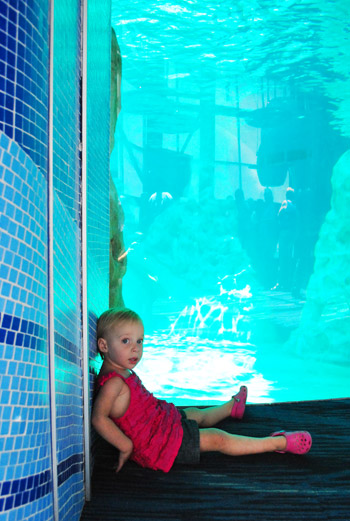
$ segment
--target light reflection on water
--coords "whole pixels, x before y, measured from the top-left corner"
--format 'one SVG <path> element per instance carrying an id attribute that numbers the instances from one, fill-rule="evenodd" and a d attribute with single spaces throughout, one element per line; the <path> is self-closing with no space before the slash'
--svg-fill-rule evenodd
<path id="1" fill-rule="evenodd" d="M 255 334 L 259 316 L 255 309 L 258 305 L 258 295 L 254 298 L 248 284 L 239 290 L 234 276 L 229 287 L 220 286 L 220 294 L 210 298 L 204 297 L 195 299 L 176 314 L 169 329 L 157 329 L 151 334 L 145 336 L 143 358 L 136 369 L 145 386 L 158 397 L 171 401 L 177 405 L 188 405 L 201 404 L 211 405 L 228 400 L 244 384 L 248 386 L 248 401 L 252 403 L 262 403 L 342 398 L 350 396 L 350 381 L 348 377 L 348 368 L 322 361 L 319 353 L 309 353 L 305 356 L 298 355 L 290 344 L 284 344 L 281 338 L 276 337 L 269 342 L 254 342 Z M 266 316 L 266 297 L 262 297 L 264 311 Z M 243 322 L 248 327 L 241 327 Z"/>
<path id="2" fill-rule="evenodd" d="M 189 405 L 200 404 L 211 405 L 228 400 L 244 382 L 249 388 L 248 403 L 264 403 L 342 398 L 350 396 L 350 387 L 347 369 L 336 365 L 298 358 L 277 345 L 261 346 L 225 340 L 214 340 L 161 333 L 145 336 L 144 356 L 136 370 L 146 387 L 158 397 L 171 401 L 177 405 Z"/>
<path id="3" fill-rule="evenodd" d="M 184 337 L 161 334 L 145 337 L 144 357 L 136 370 L 146 387 L 151 390 L 156 396 L 171 400 L 178 405 L 203 402 L 207 405 L 229 399 L 243 383 L 249 386 L 250 398 L 253 398 L 255 403 L 269 401 L 272 382 L 267 379 L 254 368 L 256 361 L 256 352 L 253 345 L 225 340 L 216 341 L 194 337 Z"/>

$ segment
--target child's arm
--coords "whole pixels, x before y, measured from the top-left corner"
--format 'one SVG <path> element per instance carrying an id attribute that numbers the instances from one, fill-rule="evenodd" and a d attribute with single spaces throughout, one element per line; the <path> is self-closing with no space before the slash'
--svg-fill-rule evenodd
<path id="1" fill-rule="evenodd" d="M 118 464 L 115 472 L 119 472 L 132 453 L 133 449 L 133 443 L 111 419 L 109 416 L 113 406 L 120 395 L 123 384 L 122 380 L 119 378 L 114 378 L 110 380 L 100 389 L 94 404 L 92 415 L 92 423 L 97 432 L 107 441 L 118 449 L 120 452 Z"/>

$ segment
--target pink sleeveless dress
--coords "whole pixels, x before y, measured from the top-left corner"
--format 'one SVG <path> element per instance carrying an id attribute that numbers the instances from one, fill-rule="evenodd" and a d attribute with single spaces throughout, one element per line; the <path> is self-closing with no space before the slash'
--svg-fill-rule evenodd
<path id="1" fill-rule="evenodd" d="M 111 418 L 120 429 L 133 441 L 134 447 L 131 459 L 142 466 L 156 470 L 167 472 L 171 469 L 182 442 L 183 432 L 181 421 L 181 415 L 174 405 L 163 400 L 156 399 L 144 386 L 134 371 L 127 379 L 114 371 L 97 379 L 100 387 L 111 378 L 118 377 L 122 379 L 130 389 L 130 404 L 124 415 L 118 418 Z"/>

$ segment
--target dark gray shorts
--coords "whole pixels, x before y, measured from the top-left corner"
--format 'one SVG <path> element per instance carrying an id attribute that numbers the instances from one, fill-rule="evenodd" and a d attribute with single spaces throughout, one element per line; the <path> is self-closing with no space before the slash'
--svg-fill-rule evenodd
<path id="1" fill-rule="evenodd" d="M 178 409 L 182 417 L 183 437 L 182 443 L 180 447 L 179 451 L 174 463 L 187 464 L 198 464 L 200 461 L 200 439 L 199 428 L 197 422 L 193 420 L 188 420 L 185 413 L 182 409 Z"/>

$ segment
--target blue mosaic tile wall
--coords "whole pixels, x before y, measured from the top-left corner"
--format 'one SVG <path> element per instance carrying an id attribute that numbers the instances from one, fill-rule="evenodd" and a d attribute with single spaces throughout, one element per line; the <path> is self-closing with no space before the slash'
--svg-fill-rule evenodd
<path id="1" fill-rule="evenodd" d="M 110 82 L 111 54 L 110 50 L 111 40 L 111 0 L 88 0 L 87 83 L 87 154 L 88 182 L 87 198 L 88 242 L 88 294 L 90 345 L 90 356 L 92 360 L 96 355 L 96 342 L 95 338 L 96 324 L 96 319 L 108 306 L 109 268 L 109 175 L 105 175 L 109 170 L 109 119 L 110 115 L 106 108 L 110 103 Z M 94 381 L 94 376 L 91 372 L 91 388 Z M 103 84 L 109 88 L 100 89 Z M 107 240 L 108 246 L 103 246 Z"/>
<path id="2" fill-rule="evenodd" d="M 109 307 L 109 174 L 109 139 L 110 113 L 104 109 L 110 105 L 110 89 L 101 89 L 101 85 L 110 86 L 111 57 L 111 0 L 89 0 L 88 5 L 87 74 L 87 164 L 88 173 L 87 202 L 87 211 L 88 239 L 87 243 L 88 263 L 88 282 L 89 334 L 90 366 L 90 396 L 92 401 L 95 378 L 95 373 L 92 369 L 96 355 L 96 325 L 97 317 Z M 90 433 L 92 446 L 91 464 L 93 468 L 96 434 L 92 429 Z"/>
<path id="3" fill-rule="evenodd" d="M 1 220 L 0 355 L 0 521 L 53 521 L 53 503 L 50 401 L 50 378 L 55 377 L 57 440 L 59 521 L 78 521 L 84 501 L 83 409 L 81 323 L 81 163 L 79 148 L 81 137 L 80 88 L 81 63 L 80 50 L 81 27 L 80 0 L 55 0 L 53 158 L 54 206 L 53 210 L 54 242 L 54 306 L 50 311 L 54 317 L 55 374 L 50 376 L 48 348 L 48 223 L 47 184 L 48 170 L 49 0 L 0 0 L 0 216 Z M 88 24 L 88 45 L 90 52 L 88 63 L 88 80 L 98 77 L 103 82 L 88 89 L 88 104 L 91 115 L 88 132 L 88 293 L 91 357 L 96 353 L 95 336 L 96 317 L 108 306 L 109 236 L 109 156 L 110 1 L 89 0 L 88 9 L 95 19 Z"/>
<path id="4" fill-rule="evenodd" d="M 47 321 L 48 315 L 47 292 L 47 182 L 45 177 L 21 147 L 2 132 L 0 133 L 1 223 L 1 241 L 0 252 L 1 264 L 0 323 L 0 414 L 1 418 L 0 437 L 0 519 L 52 519 L 50 408 L 48 388 L 49 378 L 47 344 Z"/>
<path id="5" fill-rule="evenodd" d="M 54 195 L 54 294 L 55 324 L 55 377 L 56 399 L 56 425 L 60 520 L 71 519 L 78 519 L 84 502 L 83 457 L 83 409 L 82 390 L 81 315 L 80 244 L 79 229 L 72 220 L 58 194 Z M 76 497 L 72 498 L 73 490 Z"/>
<path id="6" fill-rule="evenodd" d="M 44 174 L 47 170 L 47 161 L 48 89 L 49 33 L 48 0 L 35 0 L 31 2 L 22 0 L 0 0 L 0 129 L 9 137 L 17 142 Z"/>
<path id="7" fill-rule="evenodd" d="M 81 332 L 81 239 L 80 218 L 81 210 L 80 191 L 81 169 L 79 148 L 81 140 L 80 78 L 81 74 L 80 43 L 81 31 L 80 0 L 61 0 L 54 3 L 53 120 L 53 170 L 54 196 L 54 300 L 56 427 L 58 472 L 58 504 L 60 521 L 78 519 L 84 503 L 83 446 L 84 437 L 83 426 L 83 389 Z"/>
<path id="8" fill-rule="evenodd" d="M 72 218 L 78 222 L 79 219 L 80 181 L 80 148 L 81 134 L 80 87 L 81 67 L 80 44 L 81 37 L 80 0 L 59 0 L 54 3 L 54 75 L 53 79 L 54 91 L 53 115 L 54 121 L 54 186 L 61 200 L 65 205 Z"/>

